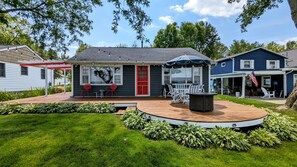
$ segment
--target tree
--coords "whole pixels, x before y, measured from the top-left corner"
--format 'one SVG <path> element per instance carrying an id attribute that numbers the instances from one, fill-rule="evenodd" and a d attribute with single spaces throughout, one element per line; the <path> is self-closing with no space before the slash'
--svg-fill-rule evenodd
<path id="1" fill-rule="evenodd" d="M 283 0 L 248 0 L 246 4 L 243 7 L 243 11 L 236 20 L 236 22 L 240 22 L 241 24 L 241 29 L 243 32 L 246 31 L 246 27 L 253 22 L 253 19 L 258 19 L 263 15 L 265 11 L 273 8 L 277 8 L 281 2 L 282 4 L 283 2 Z M 291 12 L 291 16 L 296 28 L 297 28 L 297 1 L 295 0 L 288 0 Z M 240 2 L 242 0 L 228 0 L 229 4 L 230 3 Z"/>
<path id="2" fill-rule="evenodd" d="M 286 50 L 290 50 L 297 49 L 297 42 L 295 41 L 288 41 L 286 44 Z"/>
<path id="3" fill-rule="evenodd" d="M 213 26 L 206 22 L 191 23 L 189 22 L 183 22 L 180 27 L 176 23 L 168 24 L 165 29 L 161 29 L 158 33 L 154 40 L 154 47 L 168 48 L 173 47 L 190 47 L 214 59 L 215 59 L 224 55 L 218 55 L 225 51 L 227 47 L 222 44 L 216 30 Z"/>
<path id="4" fill-rule="evenodd" d="M 76 49 L 76 54 L 78 54 L 87 49 L 91 46 L 87 44 L 82 44 L 80 45 L 79 46 L 77 50 Z"/>
<path id="5" fill-rule="evenodd" d="M 240 40 L 233 40 L 233 42 L 230 47 L 229 55 L 232 55 L 240 53 L 251 50 L 255 48 L 262 47 L 265 45 L 263 44 L 261 44 L 257 42 L 251 43 L 248 42 L 242 39 Z"/>
<path id="6" fill-rule="evenodd" d="M 265 46 L 265 47 L 269 50 L 276 52 L 280 52 L 285 51 L 285 46 L 280 44 L 278 44 L 273 41 L 269 43 Z"/>
<path id="7" fill-rule="evenodd" d="M 74 42 L 82 42 L 79 38 L 83 36 L 86 32 L 88 34 L 92 28 L 92 22 L 87 14 L 92 13 L 94 7 L 102 6 L 102 0 L 23 0 L 14 1 L 8 0 L 2 0 L 0 3 L 0 23 L 8 24 L 8 20 L 4 14 L 8 14 L 28 20 L 30 23 L 30 34 L 36 43 L 40 46 L 49 46 L 60 51 L 65 51 L 70 44 Z M 113 4 L 115 8 L 113 11 L 114 17 L 112 24 L 112 30 L 116 33 L 118 30 L 119 21 L 122 16 L 137 33 L 137 39 L 143 40 L 144 36 L 143 34 L 144 30 L 143 27 L 150 24 L 151 20 L 141 8 L 149 6 L 149 0 L 125 0 L 123 4 L 121 0 L 108 0 L 108 2 Z"/>
<path id="8" fill-rule="evenodd" d="M 170 23 L 172 24 L 168 24 L 165 29 L 163 29 L 159 30 L 157 35 L 154 40 L 154 47 L 165 48 L 170 48 L 179 47 L 181 40 L 179 29 L 179 28 L 177 25 L 177 23 Z"/>

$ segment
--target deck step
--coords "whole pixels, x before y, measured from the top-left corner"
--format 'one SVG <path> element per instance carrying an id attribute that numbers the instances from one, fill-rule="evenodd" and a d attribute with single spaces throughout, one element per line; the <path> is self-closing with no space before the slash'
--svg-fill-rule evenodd
<path id="1" fill-rule="evenodd" d="M 136 110 L 136 107 L 128 107 L 127 106 L 126 111 L 129 110 Z"/>

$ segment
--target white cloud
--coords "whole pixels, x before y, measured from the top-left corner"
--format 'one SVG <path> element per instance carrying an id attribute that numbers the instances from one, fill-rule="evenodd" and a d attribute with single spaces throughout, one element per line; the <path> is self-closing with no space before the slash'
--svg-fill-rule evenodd
<path id="1" fill-rule="evenodd" d="M 174 22 L 172 17 L 170 16 L 162 16 L 158 18 L 160 19 L 159 20 L 167 24 L 169 24 L 173 22 Z"/>
<path id="2" fill-rule="evenodd" d="M 172 10 L 176 11 L 177 12 L 182 13 L 184 10 L 182 6 L 180 5 L 176 5 L 174 6 L 170 6 L 169 9 Z"/>
<path id="3" fill-rule="evenodd" d="M 152 23 L 145 28 L 149 30 L 152 29 L 160 29 L 160 26 L 156 25 L 153 23 Z"/>
<path id="4" fill-rule="evenodd" d="M 198 20 L 199 21 L 208 22 L 209 18 L 208 20 L 208 17 L 205 17 Z"/>
<path id="5" fill-rule="evenodd" d="M 284 45 L 289 41 L 297 41 L 297 35 L 296 37 L 292 37 L 282 40 L 276 43 L 278 43 Z"/>
<path id="6" fill-rule="evenodd" d="M 182 9 L 184 10 L 188 10 L 199 15 L 205 16 L 224 17 L 229 17 L 233 15 L 235 15 L 241 12 L 242 11 L 242 7 L 246 2 L 246 0 L 242 0 L 238 3 L 234 3 L 230 4 L 226 1 L 228 0 L 188 0 L 188 2 L 184 4 Z"/>
<path id="7" fill-rule="evenodd" d="M 69 46 L 69 49 L 78 49 L 79 46 L 77 45 L 73 45 Z"/>

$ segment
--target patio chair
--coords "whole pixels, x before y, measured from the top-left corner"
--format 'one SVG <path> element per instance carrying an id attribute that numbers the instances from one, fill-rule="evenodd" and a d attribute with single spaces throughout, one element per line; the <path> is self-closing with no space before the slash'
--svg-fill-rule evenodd
<path id="1" fill-rule="evenodd" d="M 264 94 L 264 96 L 260 98 L 271 98 L 271 97 L 275 98 L 275 91 L 267 91 L 265 88 L 261 87 L 261 89 Z"/>
<path id="2" fill-rule="evenodd" d="M 169 91 L 167 95 L 171 97 L 172 97 L 172 103 L 178 103 L 182 100 L 182 96 L 179 92 L 175 91 L 173 87 L 171 86 L 173 85 L 168 85 Z"/>
<path id="3" fill-rule="evenodd" d="M 186 94 L 182 96 L 182 100 L 184 104 L 189 104 L 189 93 L 201 93 L 203 91 L 203 87 L 200 86 L 202 85 L 190 85 L 190 86 Z"/>
<path id="4" fill-rule="evenodd" d="M 113 96 L 115 94 L 117 87 L 117 85 L 115 84 L 113 84 L 107 89 L 106 94 L 107 95 Z"/>
<path id="5" fill-rule="evenodd" d="M 84 96 L 85 95 L 89 96 L 89 94 L 91 90 L 92 87 L 91 84 L 87 84 L 89 83 L 85 84 L 83 87 L 83 90 L 81 90 L 80 95 L 80 96 Z"/>

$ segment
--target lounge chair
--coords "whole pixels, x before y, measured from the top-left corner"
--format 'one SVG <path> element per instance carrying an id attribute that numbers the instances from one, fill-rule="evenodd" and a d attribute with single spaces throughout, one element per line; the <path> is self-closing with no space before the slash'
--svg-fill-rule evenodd
<path id="1" fill-rule="evenodd" d="M 260 98 L 268 99 L 266 98 L 271 98 L 271 97 L 275 98 L 275 91 L 267 91 L 265 88 L 261 87 L 261 89 L 264 94 L 264 96 Z"/>
<path id="2" fill-rule="evenodd" d="M 189 95 L 187 94 L 192 93 L 200 93 L 204 92 L 204 85 L 191 85 L 185 95 L 182 96 L 182 100 L 184 104 L 189 104 Z"/>

